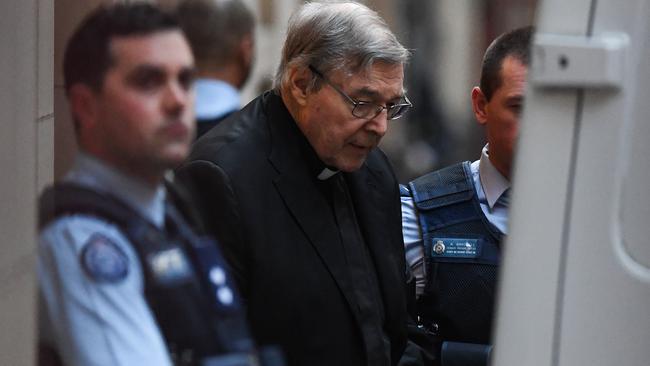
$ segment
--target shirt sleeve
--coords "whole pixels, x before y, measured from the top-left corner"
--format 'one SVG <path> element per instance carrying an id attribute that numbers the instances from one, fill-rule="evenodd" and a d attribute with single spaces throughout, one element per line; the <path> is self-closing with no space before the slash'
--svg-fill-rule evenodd
<path id="1" fill-rule="evenodd" d="M 410 267 L 416 280 L 416 296 L 420 296 L 423 292 L 426 284 L 426 273 L 424 259 L 424 247 L 419 223 L 412 197 L 401 195 L 402 226 L 402 230 L 405 249 L 406 260 Z"/>
<path id="2" fill-rule="evenodd" d="M 60 219 L 46 227 L 40 234 L 37 262 L 41 308 L 46 314 L 39 314 L 46 334 L 53 338 L 54 345 L 65 364 L 70 366 L 85 365 L 171 365 L 167 350 L 157 325 L 144 297 L 142 274 L 140 263 L 134 250 L 127 240 L 115 226 L 94 218 L 85 216 L 73 216 Z M 95 277 L 81 264 L 84 248 L 94 235 L 100 235 L 120 250 L 126 259 L 126 275 L 102 280 Z"/>

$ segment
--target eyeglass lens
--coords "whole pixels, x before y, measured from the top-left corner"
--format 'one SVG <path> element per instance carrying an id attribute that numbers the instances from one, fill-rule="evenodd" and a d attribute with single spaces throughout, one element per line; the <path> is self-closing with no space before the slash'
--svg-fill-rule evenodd
<path id="1" fill-rule="evenodd" d="M 353 115 L 359 118 L 373 118 L 380 114 L 384 107 L 373 103 L 361 102 L 357 102 L 357 104 L 352 111 Z M 393 105 L 387 107 L 387 119 L 392 120 L 397 119 L 403 116 L 408 109 L 410 105 L 401 101 L 399 104 Z"/>

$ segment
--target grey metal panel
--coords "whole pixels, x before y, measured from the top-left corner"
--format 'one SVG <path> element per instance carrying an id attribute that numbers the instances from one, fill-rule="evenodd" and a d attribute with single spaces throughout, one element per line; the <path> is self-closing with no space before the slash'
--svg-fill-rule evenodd
<path id="1" fill-rule="evenodd" d="M 510 234 L 505 243 L 505 253 L 500 282 L 500 300 L 497 312 L 496 344 L 494 357 L 495 365 L 550 365 L 552 357 L 557 287 L 559 279 L 561 248 L 571 151 L 573 140 L 574 111 L 577 103 L 576 91 L 550 92 L 529 89 L 526 96 L 528 104 L 524 113 L 524 123 L 519 142 L 514 177 L 514 188 L 510 219 Z M 551 109 L 537 102 L 542 100 L 555 106 Z M 539 222 L 543 216 L 544 224 Z"/>
<path id="2" fill-rule="evenodd" d="M 615 31 L 627 33 L 630 38 L 626 68 L 625 88 L 619 93 L 586 92 L 580 137 L 576 156 L 575 187 L 569 231 L 565 285 L 560 338 L 559 365 L 623 365 L 650 366 L 650 279 L 649 258 L 650 218 L 639 216 L 648 212 L 650 201 L 647 189 L 649 185 L 650 151 L 647 141 L 650 136 L 647 117 L 650 113 L 646 87 L 650 81 L 650 66 L 647 61 L 649 56 L 650 4 L 644 0 L 619 2 L 599 0 L 595 13 L 593 35 Z"/>
<path id="3" fill-rule="evenodd" d="M 571 35 L 585 35 L 589 19 L 589 10 L 594 0 L 541 0 L 538 4 L 536 24 L 537 30 L 541 32 L 555 33 Z"/>
<path id="4" fill-rule="evenodd" d="M 540 8 L 539 31 L 554 34 L 598 36 L 606 32 L 624 32 L 631 38 L 626 57 L 626 74 L 622 90 L 533 89 L 529 87 L 515 170 L 511 230 L 506 246 L 500 293 L 494 365 L 544 365 L 561 366 L 588 365 L 650 365 L 650 270 L 649 221 L 650 149 L 650 128 L 647 120 L 650 110 L 646 91 L 650 78 L 650 24 L 650 4 L 645 0 L 607 0 L 589 1 L 543 1 Z"/>

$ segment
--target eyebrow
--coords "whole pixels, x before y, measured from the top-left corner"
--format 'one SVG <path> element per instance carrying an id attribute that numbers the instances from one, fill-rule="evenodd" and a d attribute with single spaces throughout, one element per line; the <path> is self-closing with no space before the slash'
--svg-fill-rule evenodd
<path id="1" fill-rule="evenodd" d="M 138 65 L 134 68 L 128 73 L 128 77 L 129 79 L 145 74 L 164 74 L 164 71 L 162 67 L 150 64 L 140 64 L 142 65 Z"/>
<path id="2" fill-rule="evenodd" d="M 523 102 L 525 98 L 524 99 L 524 95 L 513 95 L 506 98 L 507 103 L 508 102 Z"/>
<path id="3" fill-rule="evenodd" d="M 179 75 L 186 76 L 188 76 L 192 78 L 196 78 L 198 72 L 196 67 L 192 66 L 185 66 L 179 71 Z"/>
<path id="4" fill-rule="evenodd" d="M 166 72 L 164 67 L 151 64 L 142 64 L 138 65 L 127 74 L 127 79 L 132 80 L 141 76 L 148 74 L 158 76 L 165 76 Z M 184 76 L 195 77 L 197 72 L 195 67 L 190 65 L 186 66 L 183 66 L 178 73 L 180 76 Z"/>
<path id="5" fill-rule="evenodd" d="M 382 95 L 377 91 L 368 87 L 362 87 L 362 88 L 355 90 L 353 90 L 350 94 L 350 95 L 355 97 L 359 96 L 363 97 L 367 97 L 371 99 L 379 99 Z M 402 91 L 402 94 L 397 95 L 390 98 L 388 100 L 392 101 L 393 100 L 398 100 L 403 98 L 405 94 L 405 91 Z"/>

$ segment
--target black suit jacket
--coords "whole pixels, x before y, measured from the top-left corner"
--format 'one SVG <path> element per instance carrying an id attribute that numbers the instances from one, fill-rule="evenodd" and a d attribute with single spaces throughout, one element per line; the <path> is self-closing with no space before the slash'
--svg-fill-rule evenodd
<path id="1" fill-rule="evenodd" d="M 196 138 L 194 139 L 198 139 L 201 137 L 217 125 L 228 117 L 236 111 L 233 111 L 219 117 L 210 119 L 196 119 Z"/>
<path id="2" fill-rule="evenodd" d="M 278 95 L 267 92 L 213 129 L 196 142 L 188 161 L 179 168 L 177 175 L 192 191 L 209 232 L 218 239 L 237 279 L 246 302 L 251 328 L 259 343 L 281 345 L 290 365 L 315 365 L 338 366 L 367 364 L 358 318 L 358 310 L 351 283 L 346 274 L 343 250 L 335 220 L 327 200 L 316 185 L 317 181 L 299 147 L 304 138 Z M 390 340 L 392 364 L 396 364 L 406 344 L 405 262 L 401 229 L 401 216 L 398 184 L 387 159 L 379 149 L 374 149 L 358 171 L 345 175 L 363 236 L 375 267 L 385 314 L 384 331 Z"/>

